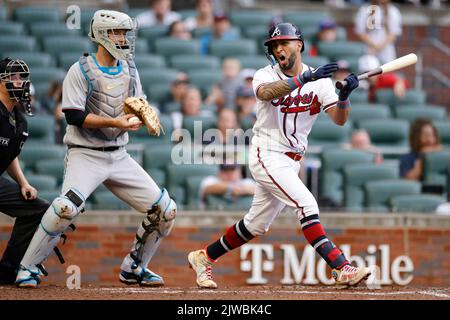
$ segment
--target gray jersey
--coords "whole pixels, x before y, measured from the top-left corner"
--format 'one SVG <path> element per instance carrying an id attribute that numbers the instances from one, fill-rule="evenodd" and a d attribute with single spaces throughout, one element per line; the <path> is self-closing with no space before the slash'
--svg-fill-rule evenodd
<path id="1" fill-rule="evenodd" d="M 102 67 L 98 64 L 93 55 L 91 55 L 73 64 L 69 70 L 63 82 L 62 110 L 73 109 L 87 111 L 94 114 L 106 117 L 115 118 L 123 115 L 122 105 L 124 100 L 129 96 L 130 82 L 131 80 L 129 67 L 126 61 L 120 59 L 118 67 Z M 70 145 L 78 145 L 94 147 L 124 146 L 128 141 L 128 133 L 116 128 L 86 129 L 71 125 L 68 125 L 64 139 L 64 143 Z M 134 91 L 134 96 L 143 96 L 142 88 L 137 70 L 136 72 Z"/>

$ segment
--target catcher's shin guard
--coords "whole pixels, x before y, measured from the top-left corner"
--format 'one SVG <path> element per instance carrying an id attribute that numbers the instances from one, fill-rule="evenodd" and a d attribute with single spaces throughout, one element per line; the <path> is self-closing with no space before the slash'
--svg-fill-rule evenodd
<path id="1" fill-rule="evenodd" d="M 170 198 L 166 189 L 162 189 L 160 197 L 147 212 L 147 215 L 138 229 L 130 252 L 123 261 L 121 269 L 127 272 L 132 272 L 136 274 L 141 274 L 142 270 L 146 268 L 151 259 L 159 246 L 161 239 L 169 234 L 173 227 L 177 211 L 176 203 Z"/>
<path id="2" fill-rule="evenodd" d="M 78 191 L 71 189 L 66 194 L 54 199 L 51 205 L 47 210 L 42 219 L 40 224 L 35 233 L 21 262 L 21 266 L 18 275 L 17 279 L 23 276 L 27 276 L 27 271 L 39 273 L 38 265 L 42 263 L 50 254 L 57 244 L 61 237 L 62 233 L 70 228 L 72 224 L 72 220 L 82 211 L 85 201 L 83 197 Z"/>

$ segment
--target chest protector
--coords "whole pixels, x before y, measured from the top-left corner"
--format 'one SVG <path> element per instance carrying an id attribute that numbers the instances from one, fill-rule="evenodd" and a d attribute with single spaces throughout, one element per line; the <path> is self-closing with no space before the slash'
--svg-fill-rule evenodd
<path id="1" fill-rule="evenodd" d="M 108 68 L 108 72 L 103 71 L 92 56 L 83 55 L 80 59 L 80 63 L 87 79 L 88 79 L 89 91 L 86 101 L 86 110 L 91 113 L 104 117 L 115 118 L 123 115 L 123 103 L 127 97 L 135 95 L 136 89 L 136 67 L 133 60 L 120 60 L 121 65 L 117 66 L 117 72 L 112 72 L 113 68 Z M 113 128 L 109 127 L 107 128 L 87 129 L 79 130 L 84 134 L 103 140 L 115 140 L 126 132 L 118 128 Z"/>

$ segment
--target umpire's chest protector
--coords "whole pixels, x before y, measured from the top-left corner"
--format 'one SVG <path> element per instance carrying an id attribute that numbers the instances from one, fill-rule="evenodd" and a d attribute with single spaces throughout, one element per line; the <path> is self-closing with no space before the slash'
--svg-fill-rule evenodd
<path id="1" fill-rule="evenodd" d="M 135 96 L 136 87 L 136 69 L 133 61 L 120 60 L 118 67 L 109 67 L 107 68 L 99 66 L 92 56 L 82 56 L 79 61 L 84 72 L 89 81 L 89 91 L 86 102 L 86 110 L 99 116 L 115 118 L 124 114 L 123 109 L 123 103 L 128 96 Z M 125 132 L 118 128 L 101 128 L 97 129 L 92 129 L 82 130 L 87 134 L 103 140 L 116 140 L 120 146 L 119 140 L 123 139 L 124 145 L 127 141 L 124 135 Z"/>

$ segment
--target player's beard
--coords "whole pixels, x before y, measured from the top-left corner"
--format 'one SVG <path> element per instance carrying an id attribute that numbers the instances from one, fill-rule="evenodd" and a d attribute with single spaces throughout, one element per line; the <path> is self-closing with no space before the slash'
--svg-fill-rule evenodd
<path id="1" fill-rule="evenodd" d="M 288 63 L 285 65 L 280 63 L 280 61 L 279 60 L 279 65 L 282 70 L 289 70 L 294 67 L 294 66 L 296 62 L 296 58 L 295 54 L 291 54 L 288 59 Z"/>

